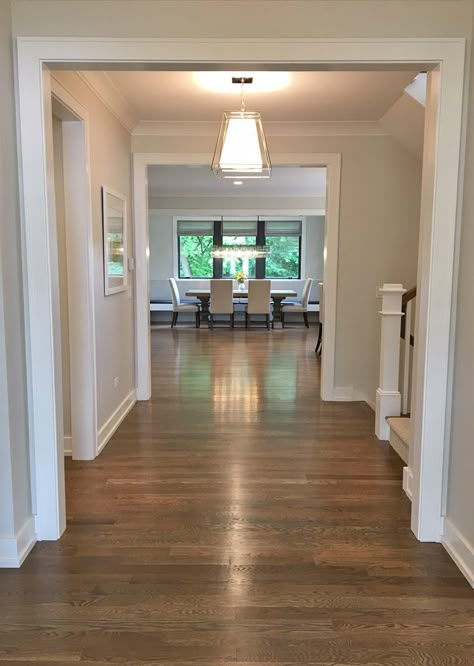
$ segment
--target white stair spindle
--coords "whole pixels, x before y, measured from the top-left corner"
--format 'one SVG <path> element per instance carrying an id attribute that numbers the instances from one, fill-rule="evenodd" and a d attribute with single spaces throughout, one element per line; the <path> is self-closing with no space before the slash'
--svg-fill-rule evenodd
<path id="1" fill-rule="evenodd" d="M 382 308 L 380 312 L 382 319 L 379 386 L 376 393 L 376 414 L 375 435 L 382 440 L 389 440 L 389 428 L 386 418 L 390 416 L 400 416 L 401 402 L 401 395 L 399 389 L 400 343 L 400 325 L 403 314 L 401 310 L 402 304 L 402 296 L 406 291 L 401 284 L 384 284 L 379 293 L 382 297 Z"/>
<path id="2" fill-rule="evenodd" d="M 405 415 L 409 413 L 409 402 L 410 380 L 410 366 L 411 346 L 410 342 L 411 334 L 412 306 L 412 301 L 409 300 L 406 307 L 405 326 L 404 353 L 403 375 L 402 384 L 402 414 Z"/>

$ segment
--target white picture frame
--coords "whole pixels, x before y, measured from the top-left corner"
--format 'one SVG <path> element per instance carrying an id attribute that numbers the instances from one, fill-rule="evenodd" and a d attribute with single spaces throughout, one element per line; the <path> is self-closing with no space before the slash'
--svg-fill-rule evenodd
<path id="1" fill-rule="evenodd" d="M 128 244 L 127 221 L 127 200 L 124 195 L 106 186 L 102 186 L 103 247 L 104 271 L 104 293 L 106 297 L 126 290 L 128 283 Z"/>

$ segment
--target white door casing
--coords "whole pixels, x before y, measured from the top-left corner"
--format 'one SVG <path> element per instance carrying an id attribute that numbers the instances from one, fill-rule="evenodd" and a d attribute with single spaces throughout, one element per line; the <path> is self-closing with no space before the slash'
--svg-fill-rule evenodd
<path id="1" fill-rule="evenodd" d="M 19 38 L 17 44 L 19 116 L 23 217 L 28 295 L 26 304 L 30 350 L 28 366 L 32 416 L 32 440 L 36 460 L 43 460 L 45 477 L 37 491 L 38 539 L 59 538 L 64 512 L 64 485 L 58 472 L 59 424 L 62 412 L 61 382 L 57 369 L 60 364 L 60 349 L 56 343 L 58 294 L 53 280 L 57 257 L 52 235 L 54 228 L 54 207 L 48 210 L 44 113 L 43 105 L 49 92 L 43 85 L 42 66 L 48 63 L 75 62 L 79 70 L 100 62 L 127 64 L 150 63 L 162 68 L 171 62 L 190 66 L 194 63 L 241 64 L 243 52 L 247 63 L 281 68 L 298 63 L 305 67 L 335 65 L 339 68 L 358 65 L 362 68 L 381 68 L 388 65 L 430 70 L 440 65 L 436 142 L 433 167 L 423 180 L 424 194 L 434 182 L 432 210 L 429 215 L 422 205 L 422 226 L 427 224 L 431 234 L 423 234 L 420 247 L 422 291 L 425 295 L 426 319 L 415 332 L 418 347 L 416 374 L 416 407 L 423 415 L 422 427 L 415 428 L 413 447 L 417 462 L 413 483 L 412 527 L 418 539 L 436 541 L 440 539 L 443 456 L 446 444 L 445 427 L 449 401 L 447 364 L 438 361 L 450 357 L 452 288 L 455 265 L 455 234 L 459 217 L 458 200 L 465 57 L 465 40 L 460 38 L 442 39 L 232 39 L 180 40 L 156 39 Z M 424 502 L 428 489 L 432 502 Z"/>

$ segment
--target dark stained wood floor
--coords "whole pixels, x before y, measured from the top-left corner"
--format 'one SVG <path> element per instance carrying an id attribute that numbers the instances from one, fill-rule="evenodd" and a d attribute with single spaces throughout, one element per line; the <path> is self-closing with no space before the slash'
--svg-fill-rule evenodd
<path id="1" fill-rule="evenodd" d="M 0 571 L 0 664 L 106 664 L 244 666 L 268 664 L 328 666 L 474 666 L 474 593 L 439 544 L 418 544 L 409 529 L 409 503 L 401 489 L 402 463 L 389 447 L 373 438 L 373 412 L 363 403 L 322 404 L 318 397 L 318 362 L 314 355 L 315 329 L 210 331 L 184 328 L 153 331 L 153 401 L 136 406 L 96 462 L 67 462 L 68 529 L 60 542 L 38 544 L 20 571 Z"/>

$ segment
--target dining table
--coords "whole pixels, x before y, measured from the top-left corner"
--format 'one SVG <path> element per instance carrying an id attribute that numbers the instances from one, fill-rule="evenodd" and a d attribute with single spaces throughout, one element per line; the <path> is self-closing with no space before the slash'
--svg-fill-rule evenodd
<path id="1" fill-rule="evenodd" d="M 273 301 L 273 316 L 274 322 L 281 322 L 281 305 L 283 300 L 289 298 L 297 298 L 298 294 L 295 290 L 287 289 L 271 289 L 271 298 Z M 208 319 L 209 313 L 210 289 L 190 289 L 185 292 L 186 297 L 194 298 L 200 301 L 201 305 L 201 314 L 203 319 Z M 237 300 L 243 300 L 248 299 L 248 289 L 242 289 L 238 288 L 233 290 L 233 298 Z"/>

